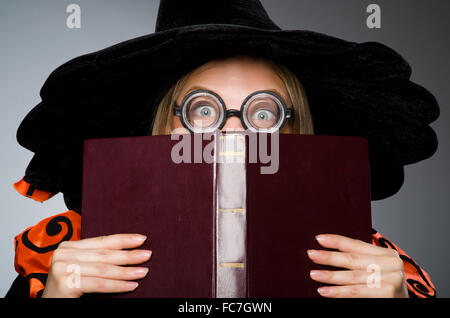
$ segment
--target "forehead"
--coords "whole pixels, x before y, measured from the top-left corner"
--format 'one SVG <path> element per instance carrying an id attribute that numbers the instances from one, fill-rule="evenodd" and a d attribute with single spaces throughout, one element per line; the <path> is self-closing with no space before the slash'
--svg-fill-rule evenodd
<path id="1" fill-rule="evenodd" d="M 270 63 L 263 59 L 259 58 L 238 55 L 218 60 L 214 60 L 206 63 L 191 72 L 184 85 L 180 97 L 184 96 L 190 92 L 200 87 L 214 91 L 223 97 L 225 101 L 236 102 L 244 98 L 251 93 L 257 90 L 272 90 L 286 100 L 288 94 L 283 82 Z"/>
<path id="2" fill-rule="evenodd" d="M 213 78 L 228 79 L 232 81 L 240 81 L 250 80 L 254 82 L 279 84 L 282 83 L 280 79 L 270 63 L 265 59 L 249 56 L 237 55 L 226 58 L 214 60 L 208 62 L 202 65 L 193 71 L 189 77 L 188 81 L 203 80 L 201 79 Z"/>

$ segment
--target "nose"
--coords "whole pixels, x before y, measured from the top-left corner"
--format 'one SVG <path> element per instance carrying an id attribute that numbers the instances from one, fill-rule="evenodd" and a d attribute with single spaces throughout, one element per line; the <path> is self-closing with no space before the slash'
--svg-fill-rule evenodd
<path id="1" fill-rule="evenodd" d="M 232 117 L 228 117 L 225 123 L 221 130 L 222 132 L 229 131 L 245 131 L 244 127 L 242 125 L 240 118 L 237 116 L 230 116 Z"/>

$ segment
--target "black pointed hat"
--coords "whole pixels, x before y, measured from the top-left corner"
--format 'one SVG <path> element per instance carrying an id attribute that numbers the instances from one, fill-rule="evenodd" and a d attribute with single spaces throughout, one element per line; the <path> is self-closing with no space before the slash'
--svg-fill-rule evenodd
<path id="1" fill-rule="evenodd" d="M 62 192 L 69 208 L 74 209 L 81 207 L 81 171 L 83 140 L 89 138 L 148 135 L 157 106 L 167 90 L 179 77 L 209 60 L 235 54 L 255 55 L 271 59 L 283 64 L 293 71 L 305 87 L 312 114 L 316 134 L 362 136 L 369 141 L 371 173 L 371 196 L 374 201 L 396 194 L 404 180 L 404 166 L 428 158 L 437 149 L 437 138 L 429 124 L 439 116 L 438 103 L 432 94 L 422 87 L 410 81 L 411 67 L 397 52 L 378 42 L 355 43 L 311 31 L 299 30 L 281 30 L 270 18 L 259 1 L 255 0 L 161 0 L 156 26 L 156 32 L 116 44 L 99 51 L 77 57 L 65 63 L 52 72 L 40 91 L 42 101 L 29 112 L 22 122 L 17 133 L 18 143 L 35 153 L 23 179 L 35 188 L 54 193 Z"/>

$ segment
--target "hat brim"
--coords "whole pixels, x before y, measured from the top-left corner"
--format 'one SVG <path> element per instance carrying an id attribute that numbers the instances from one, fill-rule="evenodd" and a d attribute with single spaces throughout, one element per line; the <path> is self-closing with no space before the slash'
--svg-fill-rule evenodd
<path id="1" fill-rule="evenodd" d="M 48 191 L 70 193 L 76 195 L 81 194 L 81 165 L 84 138 L 93 138 L 148 135 L 154 112 L 164 93 L 179 77 L 209 60 L 235 54 L 255 55 L 276 60 L 289 68 L 304 85 L 312 113 L 316 134 L 367 137 L 369 144 L 371 171 L 371 197 L 374 201 L 396 194 L 403 182 L 403 166 L 428 158 L 437 150 L 437 137 L 430 125 L 439 115 L 439 106 L 433 95 L 424 88 L 410 81 L 411 67 L 397 52 L 378 42 L 354 43 L 312 31 L 296 30 L 266 30 L 235 25 L 206 24 L 168 30 L 128 40 L 104 49 L 72 59 L 52 72 L 41 89 L 42 101 L 24 118 L 17 132 L 18 143 L 36 153 L 27 170 L 25 179 Z"/>

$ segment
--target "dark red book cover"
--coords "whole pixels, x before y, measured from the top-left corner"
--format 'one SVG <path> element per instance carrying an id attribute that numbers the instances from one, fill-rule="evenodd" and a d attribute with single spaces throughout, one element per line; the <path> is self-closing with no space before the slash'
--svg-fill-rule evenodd
<path id="1" fill-rule="evenodd" d="M 327 267 L 314 264 L 307 256 L 306 249 L 320 248 L 314 236 L 323 233 L 335 233 L 371 242 L 371 228 L 369 164 L 367 140 L 357 137 L 319 136 L 283 134 L 272 140 L 271 136 L 260 134 L 256 135 L 258 143 L 262 137 L 269 142 L 265 154 L 260 152 L 261 145 L 243 134 L 212 135 L 210 139 L 192 135 L 178 135 L 180 140 L 172 140 L 170 135 L 96 139 L 85 140 L 83 178 L 82 238 L 119 233 L 140 233 L 149 236 L 142 248 L 153 250 L 152 259 L 143 265 L 150 268 L 149 274 L 139 282 L 139 287 L 131 293 L 108 295 L 118 297 L 319 297 L 316 289 L 322 285 L 314 282 L 309 275 L 310 269 Z M 190 138 L 180 152 L 182 136 Z M 237 141 L 232 148 L 228 147 L 230 138 Z"/>

